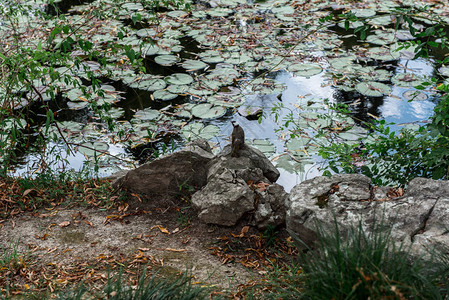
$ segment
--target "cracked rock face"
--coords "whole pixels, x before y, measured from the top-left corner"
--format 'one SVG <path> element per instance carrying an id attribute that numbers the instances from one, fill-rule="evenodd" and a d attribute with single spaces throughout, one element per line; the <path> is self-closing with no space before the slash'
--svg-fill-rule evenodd
<path id="1" fill-rule="evenodd" d="M 192 196 L 192 205 L 198 213 L 199 219 L 206 223 L 227 226 L 234 226 L 245 214 L 254 212 L 254 224 L 259 228 L 265 228 L 269 225 L 274 227 L 285 224 L 285 204 L 287 195 L 282 186 L 273 183 L 279 176 L 279 172 L 261 152 L 245 144 L 240 151 L 240 157 L 231 157 L 230 146 L 225 146 L 223 150 L 207 164 L 207 184 Z M 252 188 L 249 183 L 255 184 L 260 183 L 266 188 L 262 191 Z"/>
<path id="2" fill-rule="evenodd" d="M 199 213 L 198 215 L 199 219 L 206 223 L 228 226 L 235 225 L 240 218 L 246 213 L 254 209 L 254 193 L 242 178 L 237 178 L 234 171 L 229 169 L 224 169 L 222 172 L 211 178 L 205 187 L 200 191 L 193 194 L 191 201 L 193 206 Z"/>
<path id="3" fill-rule="evenodd" d="M 256 224 L 259 229 L 266 229 L 268 226 L 277 227 L 285 224 L 285 218 L 286 202 L 288 195 L 285 191 L 283 187 L 276 183 L 271 185 L 270 185 L 263 191 L 256 191 L 258 201 L 258 205 L 254 215 L 254 219 Z"/>
<path id="4" fill-rule="evenodd" d="M 362 227 L 368 232 L 372 230 L 374 221 L 378 222 L 383 221 L 383 225 L 390 229 L 392 237 L 398 243 L 402 242 L 406 245 L 412 244 L 412 251 L 418 254 L 424 253 L 426 247 L 441 246 L 449 247 L 449 187 L 446 181 L 438 181 L 420 178 L 411 181 L 403 197 L 393 198 L 387 198 L 387 188 L 376 188 L 372 186 L 369 178 L 359 174 L 349 174 L 345 175 L 335 175 L 331 177 L 318 177 L 302 182 L 293 188 L 287 202 L 286 225 L 291 234 L 303 240 L 306 244 L 311 245 L 316 238 L 317 223 L 324 229 L 334 229 L 336 222 L 342 235 L 348 231 L 351 225 L 356 226 L 361 222 Z"/>

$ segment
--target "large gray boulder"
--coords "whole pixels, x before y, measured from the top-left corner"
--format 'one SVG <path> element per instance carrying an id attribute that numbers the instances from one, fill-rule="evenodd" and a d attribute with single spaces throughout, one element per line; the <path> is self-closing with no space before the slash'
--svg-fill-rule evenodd
<path id="1" fill-rule="evenodd" d="M 151 196 L 169 196 L 175 194 L 182 187 L 187 185 L 199 188 L 203 187 L 207 183 L 208 163 L 214 158 L 209 145 L 205 140 L 195 140 L 180 151 L 161 157 L 145 164 L 135 169 L 129 171 L 123 176 L 117 179 L 113 184 L 113 188 L 120 188 L 135 193 Z"/>
<path id="2" fill-rule="evenodd" d="M 391 235 L 395 242 L 410 245 L 415 253 L 421 254 L 428 248 L 443 246 L 449 247 L 449 201 L 447 181 L 438 181 L 420 178 L 412 180 L 403 196 L 394 198 L 388 196 L 388 189 L 375 189 L 371 184 L 370 179 L 362 175 L 350 174 L 346 175 L 335 175 L 331 177 L 317 177 L 299 184 L 292 189 L 287 203 L 286 224 L 288 231 L 310 245 L 317 239 L 316 230 L 318 226 L 326 230 L 333 230 L 336 222 L 342 236 L 353 226 L 361 225 L 365 231 L 370 232 L 373 228 L 373 224 L 381 222 L 386 226 L 386 230 L 391 230 Z"/>
<path id="3" fill-rule="evenodd" d="M 243 179 L 237 177 L 234 171 L 226 169 L 211 178 L 203 189 L 195 193 L 191 198 L 192 206 L 199 212 L 198 217 L 205 223 L 229 226 L 235 225 L 244 214 L 254 209 L 254 193 Z"/>
<path id="4" fill-rule="evenodd" d="M 285 223 L 285 203 L 287 195 L 282 187 L 276 184 L 272 184 L 279 176 L 279 172 L 265 156 L 258 150 L 246 145 L 240 150 L 239 157 L 232 157 L 229 144 L 213 159 L 209 162 L 206 187 L 192 195 L 192 206 L 197 210 L 200 220 L 207 223 L 226 226 L 233 226 L 247 213 L 255 211 L 254 219 L 255 225 L 261 228 L 265 228 L 269 225 L 276 227 Z M 261 183 L 265 190 L 260 192 L 255 188 L 251 188 L 250 184 L 257 184 Z"/>

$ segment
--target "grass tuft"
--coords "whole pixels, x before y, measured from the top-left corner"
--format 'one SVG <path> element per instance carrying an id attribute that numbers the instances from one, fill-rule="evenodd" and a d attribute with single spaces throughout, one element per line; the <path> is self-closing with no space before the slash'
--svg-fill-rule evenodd
<path id="1" fill-rule="evenodd" d="M 360 223 L 349 230 L 347 236 L 343 239 L 339 233 L 339 229 L 336 224 L 334 230 L 326 231 L 322 227 L 317 228 L 319 239 L 315 249 L 302 255 L 299 262 L 303 269 L 304 288 L 301 298 L 308 299 L 409 299 L 445 299 L 447 292 L 439 285 L 447 280 L 444 276 L 444 271 L 438 261 L 443 257 L 441 253 L 427 258 L 413 256 L 410 251 L 410 246 L 397 245 L 391 237 L 391 230 L 385 230 L 385 224 L 375 222 L 371 232 L 366 232 Z"/>
<path id="2" fill-rule="evenodd" d="M 89 299 L 97 299 L 98 297 L 113 300 L 185 300 L 208 299 L 211 293 L 211 289 L 193 285 L 189 276 L 185 273 L 177 277 L 169 278 L 159 278 L 154 275 L 149 279 L 143 274 L 140 278 L 136 286 L 130 286 L 125 283 L 121 273 L 113 278 L 108 277 L 108 281 L 101 295 L 93 295 L 82 285 L 78 286 L 77 288 L 67 292 L 59 294 L 58 299 L 70 300 Z"/>

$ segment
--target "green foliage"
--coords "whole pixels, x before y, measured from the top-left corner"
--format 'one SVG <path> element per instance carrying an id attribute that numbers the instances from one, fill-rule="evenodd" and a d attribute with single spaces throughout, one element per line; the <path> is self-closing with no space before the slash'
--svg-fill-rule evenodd
<path id="1" fill-rule="evenodd" d="M 367 124 L 374 132 L 369 140 L 360 145 L 351 145 L 343 143 L 322 147 L 319 153 L 328 163 L 327 167 L 336 173 L 354 173 L 359 172 L 371 178 L 376 185 L 404 185 L 415 177 L 424 177 L 436 179 L 447 179 L 449 174 L 449 163 L 447 159 L 449 155 L 449 136 L 441 135 L 433 122 L 416 130 L 404 128 L 397 132 L 390 131 L 389 125 L 383 119 L 372 124 Z M 331 175 L 328 170 L 324 175 Z M 437 119 L 437 115 L 432 119 Z"/>
<path id="2" fill-rule="evenodd" d="M 110 108 L 110 103 L 98 104 L 106 94 L 101 88 L 100 79 L 114 62 L 113 56 L 122 57 L 122 66 L 139 71 L 145 71 L 138 45 L 126 44 L 127 26 L 117 28 L 115 40 L 101 43 L 94 43 L 85 31 L 87 25 L 118 17 L 109 13 L 114 10 L 119 11 L 124 1 L 114 1 L 106 3 L 98 3 L 95 9 L 83 12 L 78 18 L 70 19 L 60 12 L 51 0 L 54 15 L 47 14 L 44 9 L 36 9 L 33 5 L 10 1 L 0 6 L 3 24 L 0 36 L 3 46 L 8 45 L 0 53 L 0 162 L 2 174 L 8 173 L 11 166 L 20 162 L 20 155 L 26 152 L 38 152 L 42 158 L 32 171 L 47 168 L 57 162 L 66 163 L 62 155 L 64 151 L 73 154 L 72 145 L 67 141 L 58 125 L 58 112 L 63 93 L 78 86 L 82 91 L 82 97 L 88 102 L 94 116 L 99 118 L 110 130 L 114 129 L 115 121 L 106 113 Z M 189 8 L 183 1 L 143 0 L 137 2 L 148 9 L 147 22 L 159 21 L 150 17 L 160 6 L 183 8 Z M 104 71 L 101 75 L 88 65 L 92 62 L 98 63 Z M 137 13 L 129 17 L 135 23 L 143 21 L 141 15 Z M 23 19 L 29 19 L 30 24 L 24 23 L 28 26 L 32 25 L 30 30 L 25 30 Z M 90 91 L 82 85 L 82 81 L 91 86 Z M 107 10 L 102 9 L 102 5 L 109 5 Z M 52 126 L 58 130 L 49 130 Z M 42 27 L 48 30 L 37 30 Z"/>
<path id="3" fill-rule="evenodd" d="M 393 123 L 387 124 L 382 120 L 375 120 L 371 123 L 364 122 L 364 126 L 372 130 L 371 138 L 358 145 L 341 143 L 321 147 L 320 154 L 328 163 L 324 170 L 324 175 L 331 175 L 330 170 L 335 173 L 361 173 L 371 177 L 374 183 L 380 185 L 404 185 L 415 177 L 424 177 L 436 179 L 448 179 L 449 173 L 449 87 L 440 83 L 437 88 L 441 92 L 440 101 L 434 108 L 434 114 L 431 118 L 429 123 L 416 129 L 403 129 L 398 132 L 391 132 L 390 127 Z M 397 9 L 392 12 L 392 17 L 396 20 L 395 25 L 397 29 L 401 23 L 407 23 L 410 33 L 418 39 L 414 41 L 404 42 L 398 50 L 415 46 L 415 58 L 427 58 L 430 51 L 434 48 L 449 49 L 445 29 L 446 24 L 437 16 L 428 13 L 423 16 L 427 11 L 426 7 L 418 9 L 422 18 L 433 22 L 426 29 L 420 32 L 414 27 L 416 22 L 413 18 L 416 11 L 412 9 Z M 339 17 L 345 18 L 345 27 L 349 29 L 349 23 L 358 20 L 353 14 L 346 14 Z M 439 81 L 434 77 L 430 82 L 425 82 L 415 88 L 419 90 Z M 332 108 L 342 113 L 350 114 L 347 106 L 341 105 Z M 446 57 L 440 64 L 446 63 L 449 59 Z M 362 29 L 354 32 L 363 31 Z"/>
<path id="4" fill-rule="evenodd" d="M 268 224 L 266 229 L 264 231 L 262 237 L 265 241 L 266 248 L 274 245 L 276 241 L 278 233 L 279 233 L 274 226 Z"/>
<path id="5" fill-rule="evenodd" d="M 21 259 L 17 252 L 19 241 L 15 243 L 11 242 L 8 246 L 3 249 L 1 247 L 0 250 L 0 268 L 8 268 L 10 271 L 15 272 L 17 267 L 20 263 L 20 259 Z M 1 253 L 2 250 L 3 253 Z"/>
<path id="6" fill-rule="evenodd" d="M 122 278 L 121 273 L 114 278 L 109 277 L 106 285 L 102 294 L 108 299 L 127 300 L 138 300 L 142 299 L 149 300 L 167 300 L 176 299 L 180 300 L 197 299 L 209 299 L 210 289 L 192 285 L 191 279 L 187 274 L 183 274 L 177 277 L 171 278 L 159 278 L 154 275 L 148 280 L 144 273 L 140 278 L 137 286 L 131 287 L 126 284 Z M 58 299 L 97 299 L 97 295 L 92 295 L 84 286 L 80 286 L 73 290 L 60 294 Z"/>
<path id="7" fill-rule="evenodd" d="M 374 222 L 371 232 L 367 232 L 360 224 L 351 228 L 343 238 L 336 223 L 334 228 L 330 230 L 317 226 L 318 238 L 315 249 L 302 255 L 299 262 L 303 269 L 304 287 L 301 298 L 308 299 L 378 299 L 382 298 L 401 299 L 445 299 L 447 292 L 440 284 L 445 284 L 448 264 L 440 263 L 445 260 L 444 254 L 440 254 L 427 260 L 421 257 L 411 257 L 410 248 L 403 245 L 397 245 L 391 237 L 391 232 L 385 224 Z"/>

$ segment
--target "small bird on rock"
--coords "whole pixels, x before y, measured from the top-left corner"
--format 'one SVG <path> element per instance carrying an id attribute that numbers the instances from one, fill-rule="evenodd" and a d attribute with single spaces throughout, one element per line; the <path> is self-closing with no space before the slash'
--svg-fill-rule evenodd
<path id="1" fill-rule="evenodd" d="M 232 148 L 231 152 L 231 156 L 234 157 L 239 157 L 240 155 L 240 150 L 243 148 L 244 144 L 245 135 L 243 129 L 237 122 L 233 121 L 232 124 L 234 128 L 231 137 L 231 148 Z"/>

